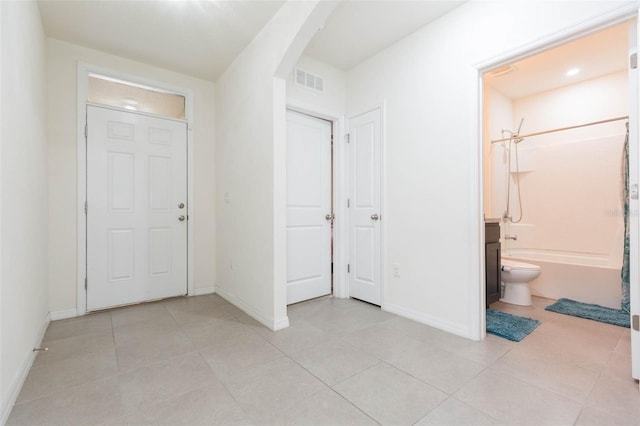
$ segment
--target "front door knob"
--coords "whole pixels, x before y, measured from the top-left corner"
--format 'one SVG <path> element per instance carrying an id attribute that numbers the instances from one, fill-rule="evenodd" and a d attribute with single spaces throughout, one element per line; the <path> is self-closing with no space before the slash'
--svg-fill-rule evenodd
<path id="1" fill-rule="evenodd" d="M 379 215 L 377 214 L 372 214 L 371 217 L 371 219 L 375 221 L 379 220 Z"/>
<path id="2" fill-rule="evenodd" d="M 179 216 L 178 219 L 179 221 L 183 221 L 185 220 L 185 216 L 183 215 Z"/>

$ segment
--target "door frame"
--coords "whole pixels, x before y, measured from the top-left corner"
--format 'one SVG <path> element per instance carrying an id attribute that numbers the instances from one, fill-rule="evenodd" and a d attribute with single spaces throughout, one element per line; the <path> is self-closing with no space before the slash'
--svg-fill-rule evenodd
<path id="1" fill-rule="evenodd" d="M 346 145 L 345 141 L 346 129 L 346 121 L 344 116 L 332 111 L 326 110 L 316 106 L 293 100 L 287 100 L 286 109 L 296 112 L 332 122 L 333 140 L 332 147 L 333 165 L 332 172 L 333 184 L 332 199 L 333 211 L 335 215 L 333 231 L 333 296 L 339 298 L 349 298 L 346 266 L 348 262 L 347 231 L 347 215 L 346 200 L 347 196 L 346 175 Z"/>
<path id="2" fill-rule="evenodd" d="M 187 296 L 195 295 L 194 274 L 194 227 L 197 219 L 194 214 L 194 196 L 193 192 L 194 172 L 193 168 L 194 160 L 192 124 L 193 118 L 193 95 L 192 90 L 162 82 L 81 62 L 77 63 L 77 124 L 77 142 L 76 146 L 77 162 L 77 268 L 76 272 L 77 290 L 76 309 L 75 316 L 80 316 L 87 313 L 87 293 L 85 287 L 85 282 L 87 262 L 87 235 L 86 228 L 87 222 L 84 208 L 86 196 L 87 178 L 86 146 L 85 137 L 86 109 L 88 101 L 88 79 L 90 74 L 98 74 L 120 80 L 171 92 L 185 97 L 185 119 L 187 126 L 187 197 L 189 219 L 187 237 Z"/>
<path id="3" fill-rule="evenodd" d="M 470 339 L 483 341 L 486 336 L 485 288 L 484 283 L 485 272 L 484 237 L 484 196 L 483 179 L 485 171 L 483 163 L 484 143 L 483 139 L 484 129 L 483 112 L 484 114 L 483 74 L 491 70 L 503 66 L 547 50 L 632 19 L 638 19 L 639 11 L 637 3 L 631 3 L 565 28 L 560 31 L 476 64 L 469 72 L 469 83 L 477 94 L 475 101 L 471 108 L 470 122 L 475 124 L 472 139 L 475 143 L 471 144 L 470 167 L 472 179 L 470 183 L 471 205 L 469 220 L 471 227 L 471 241 L 476 243 L 470 245 L 475 252 L 470 257 L 470 271 L 476 271 L 476 279 L 470 279 L 469 293 L 471 297 L 470 304 Z M 638 99 L 639 93 L 630 93 L 630 99 Z M 631 278 L 631 285 L 638 285 L 638 281 Z M 636 237 L 635 244 L 638 253 L 638 241 Z M 639 142 L 630 140 L 630 144 Z"/>

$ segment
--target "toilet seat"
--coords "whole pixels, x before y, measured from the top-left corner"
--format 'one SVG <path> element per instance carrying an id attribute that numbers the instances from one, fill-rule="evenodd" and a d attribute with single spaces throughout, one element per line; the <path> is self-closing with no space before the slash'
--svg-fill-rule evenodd
<path id="1" fill-rule="evenodd" d="M 528 270 L 533 271 L 540 270 L 540 266 L 523 262 L 516 261 L 508 259 L 501 259 L 501 264 L 504 271 L 513 270 Z"/>

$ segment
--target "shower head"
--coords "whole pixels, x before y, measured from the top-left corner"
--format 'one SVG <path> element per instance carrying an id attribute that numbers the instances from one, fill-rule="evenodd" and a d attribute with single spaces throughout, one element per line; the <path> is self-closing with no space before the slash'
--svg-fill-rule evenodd
<path id="1" fill-rule="evenodd" d="M 522 118 L 519 125 L 517 132 L 515 134 L 516 136 L 519 135 L 524 121 L 524 117 L 522 117 Z"/>

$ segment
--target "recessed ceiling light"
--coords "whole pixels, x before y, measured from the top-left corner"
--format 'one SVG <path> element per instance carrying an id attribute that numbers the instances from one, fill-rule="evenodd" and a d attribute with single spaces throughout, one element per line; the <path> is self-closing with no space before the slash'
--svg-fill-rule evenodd
<path id="1" fill-rule="evenodd" d="M 137 101 L 131 98 L 123 98 L 123 102 L 126 104 L 131 105 L 137 105 L 138 103 Z"/>
<path id="2" fill-rule="evenodd" d="M 137 111 L 137 108 L 135 106 L 131 105 L 126 105 L 125 104 L 124 109 L 135 111 Z"/>
<path id="3" fill-rule="evenodd" d="M 566 72 L 566 76 L 570 77 L 573 76 L 574 76 L 580 73 L 580 69 L 578 68 L 571 68 Z"/>

